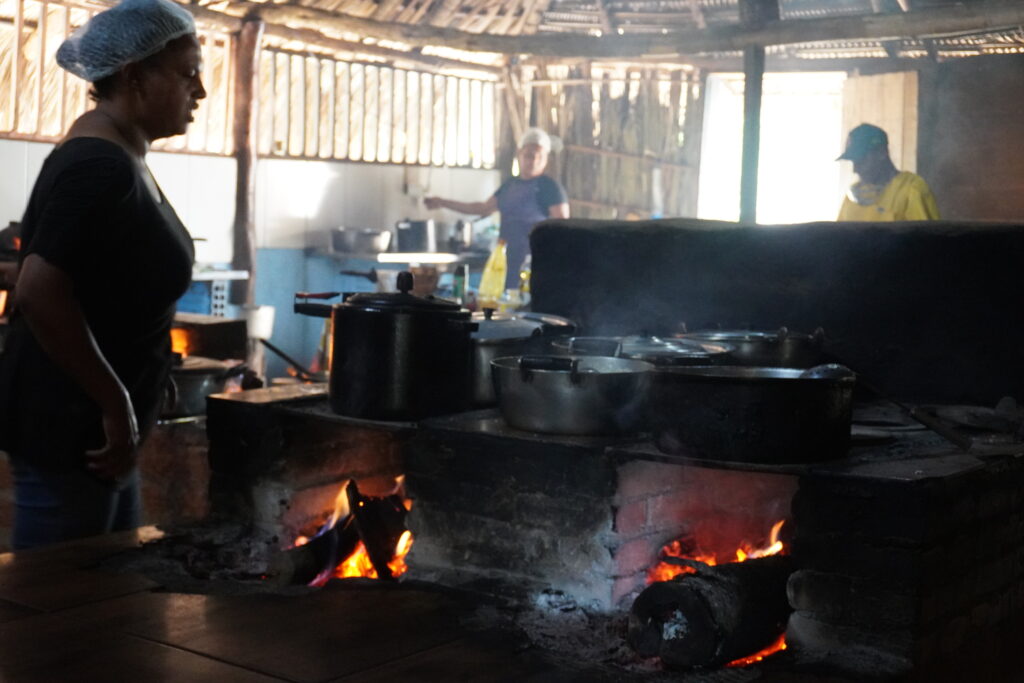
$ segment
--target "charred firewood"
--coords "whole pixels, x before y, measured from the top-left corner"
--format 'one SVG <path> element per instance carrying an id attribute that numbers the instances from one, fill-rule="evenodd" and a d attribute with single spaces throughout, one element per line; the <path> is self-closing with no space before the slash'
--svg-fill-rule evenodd
<path id="1" fill-rule="evenodd" d="M 273 558 L 270 572 L 276 581 L 282 584 L 308 584 L 322 572 L 331 569 L 354 552 L 358 546 L 360 538 L 353 516 L 350 515 L 343 520 L 338 521 L 332 528 L 313 538 L 303 545 L 288 549 L 279 553 Z"/>
<path id="2" fill-rule="evenodd" d="M 628 639 L 631 646 L 643 657 L 659 657 L 667 667 L 679 669 L 718 666 L 754 653 L 768 646 L 782 634 L 790 611 L 786 594 L 786 582 L 794 567 L 787 556 L 773 556 L 717 566 L 710 566 L 690 560 L 676 560 L 696 569 L 696 573 L 680 575 L 669 581 L 652 584 L 637 597 L 631 609 Z"/>
<path id="3" fill-rule="evenodd" d="M 366 497 L 360 493 L 355 481 L 350 481 L 346 489 L 351 513 L 370 560 L 380 579 L 391 580 L 393 576 L 388 564 L 393 558 L 398 541 L 406 530 L 405 521 L 407 511 L 400 496 L 392 495 L 380 498 Z"/>

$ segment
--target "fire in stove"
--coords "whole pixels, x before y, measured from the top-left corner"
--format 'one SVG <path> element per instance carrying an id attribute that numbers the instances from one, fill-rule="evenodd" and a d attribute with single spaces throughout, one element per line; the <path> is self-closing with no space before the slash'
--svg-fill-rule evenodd
<path id="1" fill-rule="evenodd" d="M 699 543 L 693 538 L 678 539 L 663 547 L 659 563 L 648 573 L 649 586 L 635 599 L 630 616 L 629 643 L 643 657 L 659 657 L 667 667 L 679 669 L 720 666 L 737 667 L 750 665 L 786 648 L 784 631 L 790 610 L 786 594 L 786 583 L 792 571 L 792 563 L 779 536 L 785 520 L 773 524 L 767 543 L 758 547 L 744 541 L 735 551 L 735 558 L 721 564 L 714 553 L 701 552 Z"/>
<path id="2" fill-rule="evenodd" d="M 648 585 L 657 581 L 668 581 L 681 574 L 697 572 L 695 565 L 679 561 L 686 560 L 714 567 L 720 563 L 715 552 L 703 552 L 693 537 L 685 537 L 670 542 L 663 547 L 660 554 L 660 561 L 648 573 Z M 735 558 L 730 562 L 738 562 L 785 553 L 785 546 L 779 538 L 779 534 L 785 522 L 784 518 L 778 521 L 772 526 L 767 544 L 758 548 L 747 542 L 743 542 L 735 551 Z"/>
<path id="3" fill-rule="evenodd" d="M 403 495 L 404 487 L 403 477 L 398 477 L 394 492 L 381 498 L 362 495 L 355 481 L 346 481 L 338 491 L 333 511 L 314 534 L 297 536 L 292 547 L 281 554 L 273 573 L 289 577 L 291 583 L 305 583 L 312 586 L 322 586 L 333 578 L 363 578 L 392 580 L 408 571 L 404 560 L 412 546 L 413 536 L 405 526 L 406 515 L 411 506 L 411 501 Z"/>

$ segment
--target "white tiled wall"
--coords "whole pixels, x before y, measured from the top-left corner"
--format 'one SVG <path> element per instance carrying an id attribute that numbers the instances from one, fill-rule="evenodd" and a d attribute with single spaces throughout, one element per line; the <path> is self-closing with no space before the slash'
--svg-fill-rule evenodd
<path id="1" fill-rule="evenodd" d="M 500 175 L 495 171 L 456 169 L 411 169 L 386 165 L 273 159 L 260 161 L 257 166 L 256 246 L 263 248 L 301 248 L 325 244 L 322 236 L 330 227 L 341 226 L 385 228 L 404 218 L 433 218 L 452 221 L 458 216 L 448 211 L 427 212 L 418 198 L 405 193 L 407 181 L 423 189 L 419 194 L 438 195 L 470 201 L 486 199 L 497 187 Z M 155 178 L 194 237 L 205 239 L 196 244 L 198 262 L 224 263 L 231 260 L 235 183 L 235 160 L 223 157 L 152 153 L 147 160 Z M 34 180 L 52 145 L 0 139 L 0 228 L 11 220 L 20 220 Z"/>
<path id="2" fill-rule="evenodd" d="M 420 185 L 427 196 L 432 194 L 469 201 L 483 200 L 489 197 L 499 185 L 499 174 L 495 171 L 437 168 L 408 170 L 404 167 L 387 165 L 270 159 L 261 161 L 257 169 L 257 246 L 269 248 L 297 248 L 322 246 L 327 229 L 339 226 L 367 228 L 388 228 L 404 218 L 432 218 L 453 221 L 459 216 L 447 211 L 427 211 L 419 198 L 405 193 L 407 180 Z"/>

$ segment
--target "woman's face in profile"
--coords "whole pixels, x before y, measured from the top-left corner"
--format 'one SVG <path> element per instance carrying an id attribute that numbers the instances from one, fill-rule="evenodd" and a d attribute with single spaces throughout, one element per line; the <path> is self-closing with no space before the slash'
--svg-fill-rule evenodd
<path id="1" fill-rule="evenodd" d="M 151 140 L 185 133 L 189 123 L 193 121 L 193 112 L 198 106 L 198 101 L 207 96 L 201 80 L 202 60 L 200 45 L 194 35 L 187 35 L 170 42 L 164 50 L 157 54 L 153 60 L 148 60 L 145 67 L 138 73 L 139 87 L 143 103 L 142 122 Z"/>

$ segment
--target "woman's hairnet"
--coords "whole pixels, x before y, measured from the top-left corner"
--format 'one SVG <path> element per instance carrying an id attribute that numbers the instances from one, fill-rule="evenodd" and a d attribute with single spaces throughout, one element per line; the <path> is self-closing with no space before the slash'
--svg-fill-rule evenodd
<path id="1" fill-rule="evenodd" d="M 552 141 L 551 136 L 542 129 L 535 127 L 531 127 L 524 132 L 519 142 L 519 148 L 525 147 L 526 145 L 535 144 L 550 151 L 552 148 Z"/>
<path id="2" fill-rule="evenodd" d="M 95 82 L 116 72 L 125 65 L 139 61 L 160 51 L 172 40 L 195 32 L 194 18 L 186 9 L 170 0 L 125 0 L 110 9 L 97 14 L 62 43 L 56 54 L 57 63 L 66 70 L 90 82 Z"/>

